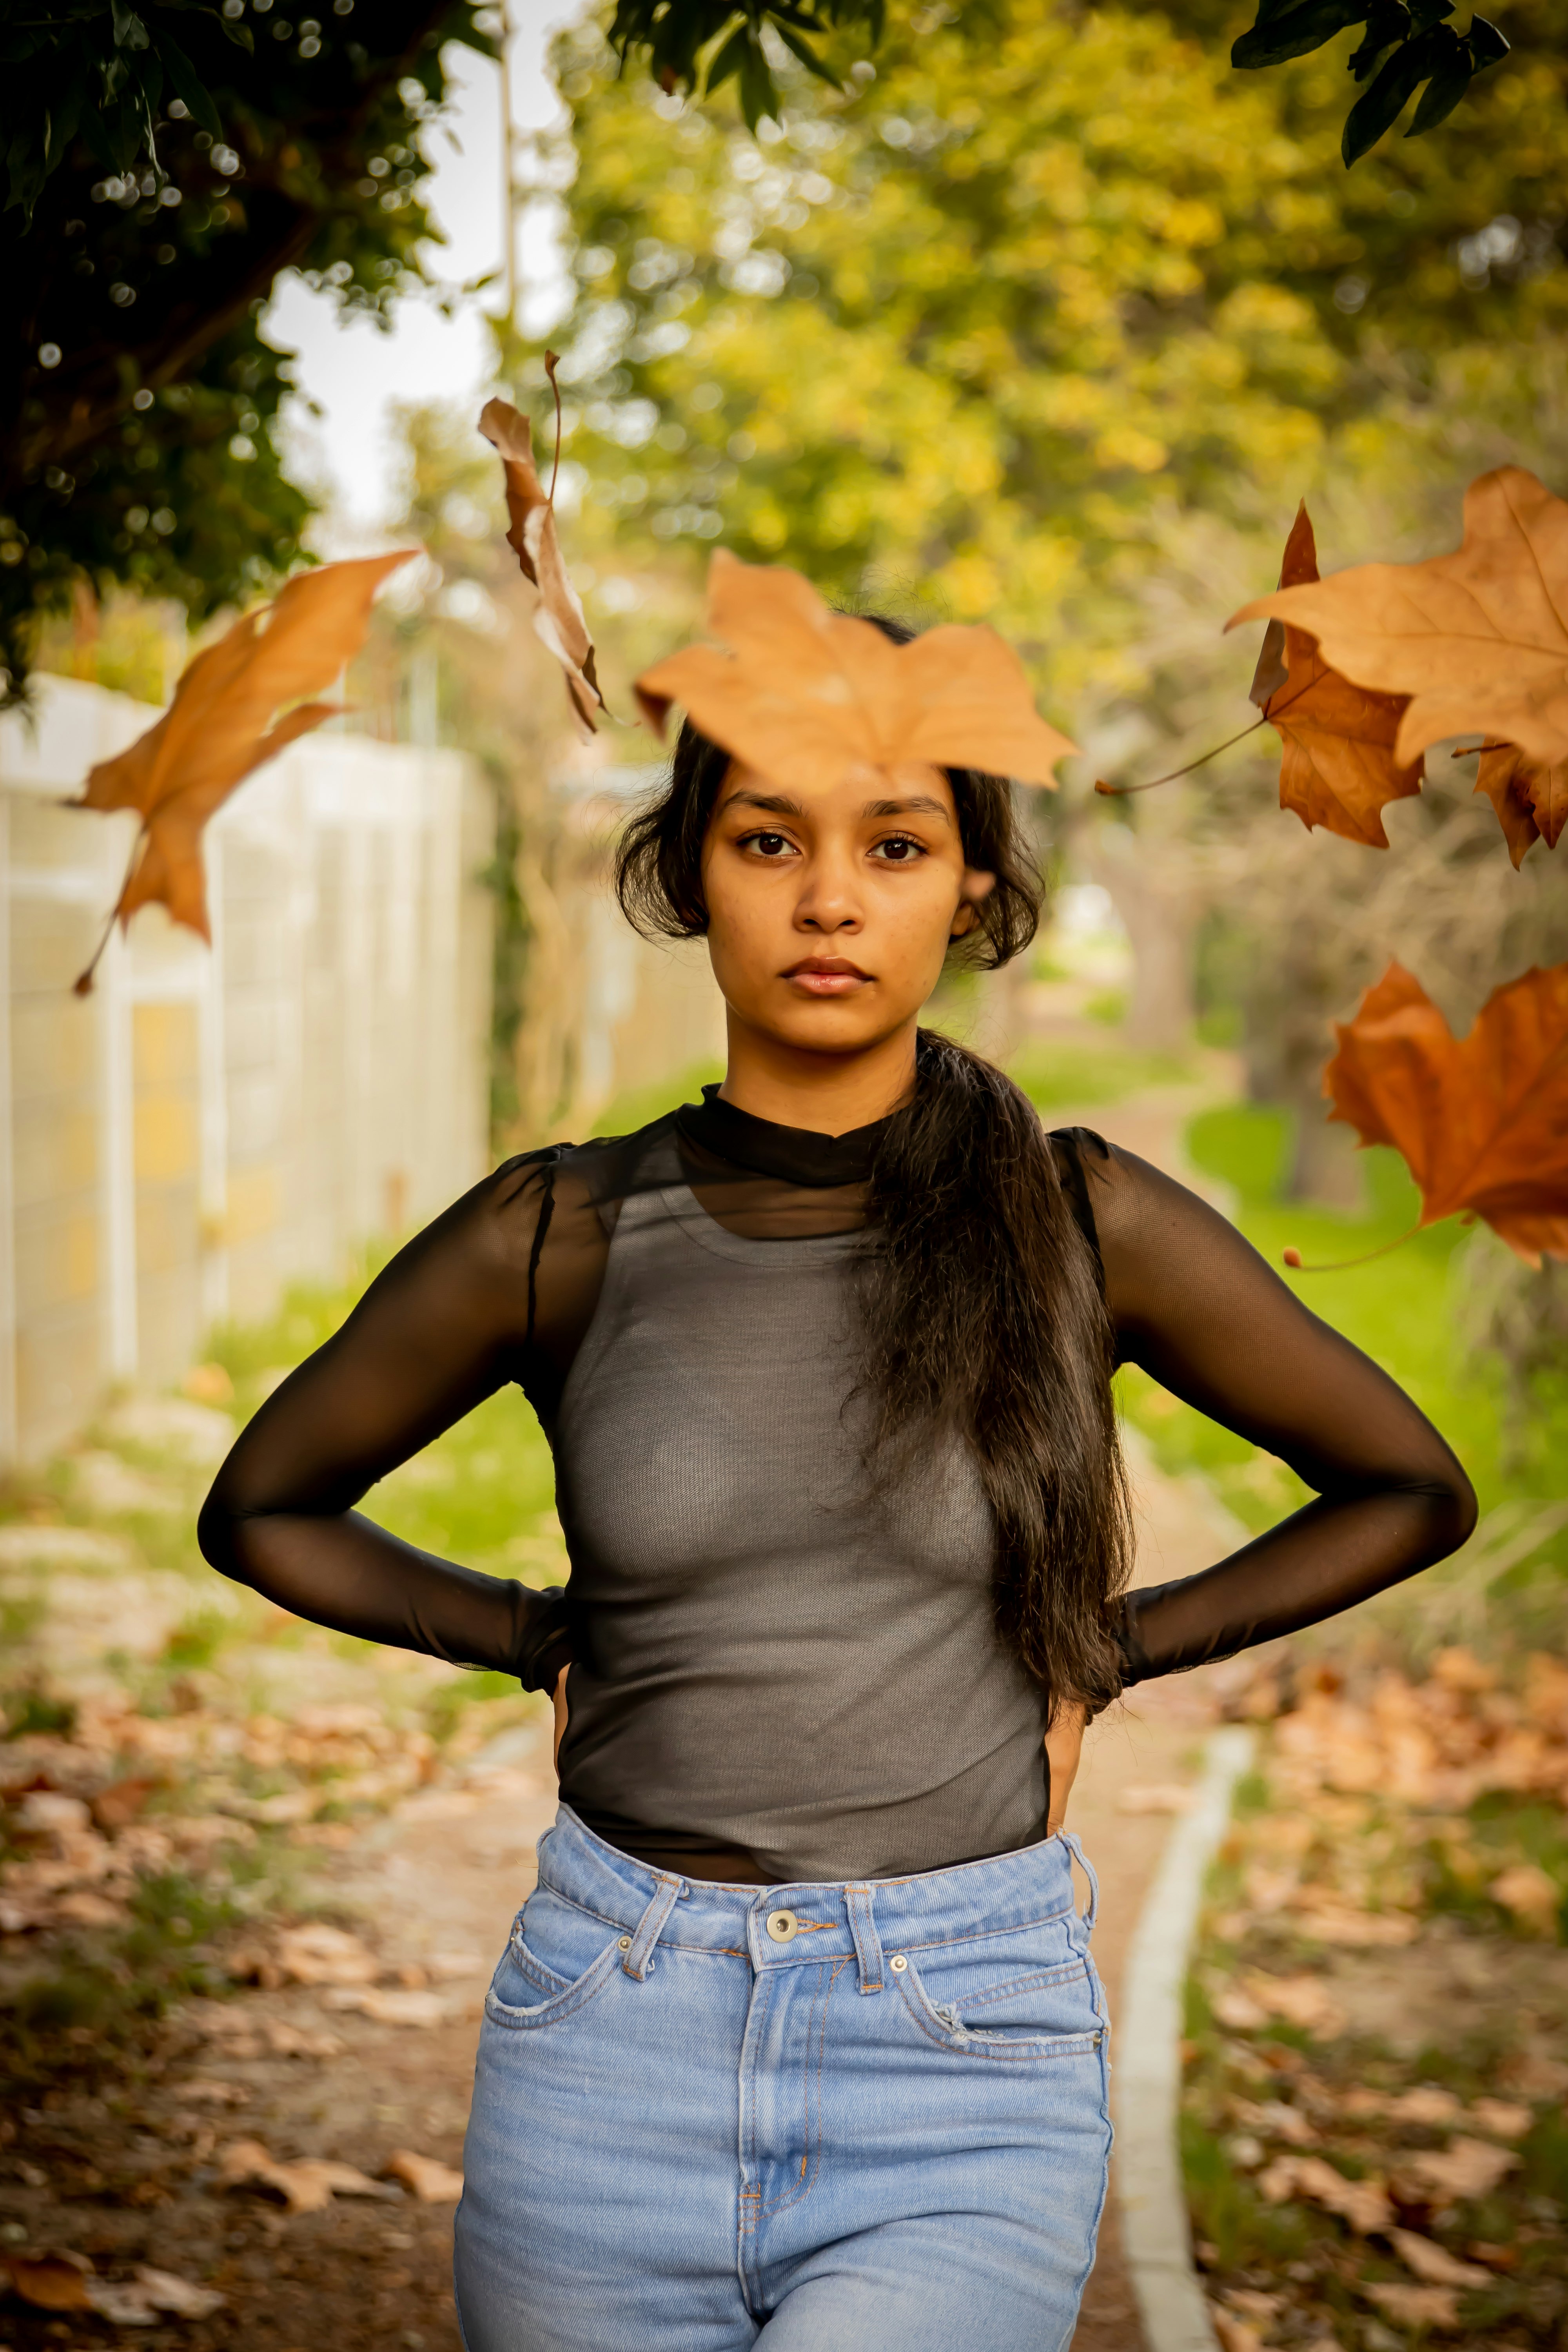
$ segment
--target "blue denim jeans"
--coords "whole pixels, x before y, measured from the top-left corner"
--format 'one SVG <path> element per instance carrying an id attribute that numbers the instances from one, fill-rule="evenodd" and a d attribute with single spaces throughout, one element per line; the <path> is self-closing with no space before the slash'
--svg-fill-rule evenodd
<path id="1" fill-rule="evenodd" d="M 1072 1885 L 1072 1838 L 910 1879 L 755 1888 L 683 1880 L 637 1863 L 596 1836 L 563 1806 L 486 2000 L 456 2238 L 456 2294 L 467 2352 L 728 2352 L 761 2342 L 766 2352 L 1053 2352 L 1069 2344 L 1102 2208 L 1110 2143 L 1106 2011 Z"/>

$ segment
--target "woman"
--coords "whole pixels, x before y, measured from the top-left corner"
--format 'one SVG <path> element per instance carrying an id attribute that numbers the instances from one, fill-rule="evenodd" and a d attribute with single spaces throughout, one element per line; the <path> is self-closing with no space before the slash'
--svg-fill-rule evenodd
<path id="1" fill-rule="evenodd" d="M 725 1083 L 627 1139 L 532 1154 L 500 1169 L 405 1248 L 333 1339 L 267 1402 L 224 1465 L 201 1522 L 206 1558 L 302 1615 L 368 1637 L 507 1672 L 556 1696 L 562 1811 L 487 2000 L 457 2238 L 458 2306 L 469 2352 L 725 2352 L 763 2339 L 773 2352 L 1049 2352 L 1068 2343 L 1094 2246 L 1108 2156 L 1106 2018 L 1060 1826 L 1085 1720 L 1125 1686 L 1309 1624 L 1444 1556 L 1468 1532 L 1474 1498 L 1445 1443 L 1378 1369 L 1306 1311 L 1222 1218 L 1152 1167 L 1082 1131 L 1046 1137 L 1028 1103 L 996 1069 L 916 1024 L 950 954 L 994 968 L 1033 937 L 1040 895 L 1005 782 L 937 764 L 780 784 L 686 726 L 664 796 L 633 824 L 619 854 L 621 903 L 647 930 L 706 938 L 729 1017 Z M 543 1595 L 420 1554 L 353 1513 L 368 1487 L 508 1380 L 522 1385 L 552 1444 L 572 1582 Z M 1292 1465 L 1318 1499 L 1203 1575 L 1123 1595 L 1131 1538 L 1108 1380 L 1117 1360 L 1139 1363 L 1173 1392 Z"/>

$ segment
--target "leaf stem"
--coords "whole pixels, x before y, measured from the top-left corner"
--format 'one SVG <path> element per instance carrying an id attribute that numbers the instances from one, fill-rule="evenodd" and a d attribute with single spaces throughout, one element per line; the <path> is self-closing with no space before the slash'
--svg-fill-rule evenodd
<path id="1" fill-rule="evenodd" d="M 1282 1254 L 1283 1264 L 1291 1270 L 1313 1274 L 1351 1269 L 1369 1263 L 1401 1246 L 1422 1229 L 1421 1223 L 1416 1223 L 1392 1240 L 1363 1255 L 1348 1260 L 1310 1265 L 1305 1264 L 1297 1249 L 1287 1247 Z"/>
<path id="2" fill-rule="evenodd" d="M 559 466 L 562 435 L 562 402 L 556 373 L 560 355 L 547 349 L 544 357 L 544 364 L 554 399 L 555 419 L 555 437 L 551 482 L 547 495 L 548 501 L 552 504 Z"/>
<path id="3" fill-rule="evenodd" d="M 1184 765 L 1161 777 L 1135 784 L 1118 786 L 1097 780 L 1094 788 L 1096 793 L 1104 796 L 1128 796 L 1152 789 L 1190 773 L 1266 724 L 1266 717 L 1261 715 L 1254 722 Z"/>
<path id="4" fill-rule="evenodd" d="M 91 993 L 97 967 L 110 941 L 147 836 L 147 828 L 144 823 L 132 844 L 125 877 L 100 939 L 89 962 L 73 984 L 73 994 L 84 997 Z"/>
<path id="5" fill-rule="evenodd" d="M 1516 748 L 1510 744 L 1500 742 L 1484 742 L 1478 745 L 1459 748 L 1450 752 L 1451 759 L 1456 760 Z"/>

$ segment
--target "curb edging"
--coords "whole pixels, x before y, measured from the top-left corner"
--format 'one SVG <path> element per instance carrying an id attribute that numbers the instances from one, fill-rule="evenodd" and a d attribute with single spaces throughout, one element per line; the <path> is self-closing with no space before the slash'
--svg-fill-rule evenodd
<path id="1" fill-rule="evenodd" d="M 1115 2072 L 1120 2201 L 1123 2249 L 1149 2352 L 1220 2352 L 1194 2263 L 1181 2168 L 1178 2137 L 1184 1992 L 1206 1871 L 1228 1825 L 1235 1786 L 1253 1760 L 1255 1736 L 1242 1726 L 1214 1732 L 1205 1747 L 1204 1774 L 1193 1807 L 1174 1824 L 1138 1919 L 1125 1969 Z"/>

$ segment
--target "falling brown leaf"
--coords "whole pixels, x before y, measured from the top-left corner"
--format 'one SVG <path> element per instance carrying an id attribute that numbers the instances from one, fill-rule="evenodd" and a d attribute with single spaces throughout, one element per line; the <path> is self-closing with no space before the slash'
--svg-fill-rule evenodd
<path id="1" fill-rule="evenodd" d="M 1285 587 L 1242 608 L 1227 625 L 1276 617 L 1313 635 L 1324 660 L 1359 687 L 1410 698 L 1395 738 L 1395 757 L 1406 762 L 1443 738 L 1480 731 L 1488 740 L 1516 745 L 1531 760 L 1549 768 L 1568 760 L 1568 506 L 1524 469 L 1510 467 L 1479 477 L 1465 494 L 1463 547 L 1449 554 L 1410 564 L 1375 563 L 1352 568 L 1328 580 Z"/>
<path id="2" fill-rule="evenodd" d="M 1359 2292 L 1397 2324 L 1407 2328 L 1426 2327 L 1454 2328 L 1458 2325 L 1457 2290 L 1443 2286 L 1411 2286 L 1393 2283 L 1358 2282 Z"/>
<path id="3" fill-rule="evenodd" d="M 1022 662 L 989 627 L 945 625 L 897 646 L 869 622 L 835 614 L 803 576 L 784 567 L 749 566 L 720 549 L 713 554 L 709 583 L 709 625 L 733 653 L 708 646 L 689 647 L 657 664 L 637 681 L 637 700 L 651 728 L 661 736 L 671 703 L 680 702 L 702 734 L 776 783 L 794 790 L 834 783 L 851 774 L 894 776 L 935 765 L 970 768 L 1054 788 L 1054 763 L 1077 747 L 1037 716 Z"/>
<path id="4" fill-rule="evenodd" d="M 1422 1226 L 1466 1210 L 1482 1217 L 1519 1255 L 1536 1265 L 1543 1253 L 1568 1257 L 1568 965 L 1532 971 L 1492 992 L 1466 1038 L 1455 1040 L 1443 1015 L 1412 975 L 1395 962 L 1366 994 L 1352 1022 L 1335 1026 L 1339 1049 L 1323 1072 L 1323 1089 L 1334 1105 L 1330 1118 L 1354 1127 L 1363 1145 L 1386 1144 L 1399 1150 L 1422 1193 Z"/>
<path id="5" fill-rule="evenodd" d="M 1462 2288 L 1489 2285 L 1489 2273 L 1475 2264 L 1459 2260 L 1429 2238 L 1406 2229 L 1392 2228 L 1385 2233 L 1391 2245 L 1417 2278 L 1427 2284 Z"/>
<path id="6" fill-rule="evenodd" d="M 479 430 L 501 456 L 510 527 L 506 535 L 525 576 L 540 593 L 533 622 L 535 633 L 563 667 L 572 713 L 584 740 L 596 733 L 595 710 L 607 708 L 596 678 L 595 652 L 580 600 L 566 571 L 556 533 L 552 479 L 550 492 L 542 486 L 534 461 L 531 422 L 508 402 L 492 397 L 479 415 Z M 545 361 L 553 386 L 555 356 L 551 352 Z"/>
<path id="7" fill-rule="evenodd" d="M 289 579 L 273 603 L 247 615 L 193 659 L 180 677 L 170 709 L 128 749 L 90 770 L 79 805 L 104 811 L 134 809 L 142 821 L 113 917 L 125 926 L 138 908 L 154 902 L 165 905 L 174 919 L 210 939 L 201 846 L 205 826 L 242 780 L 289 744 L 334 714 L 340 706 L 310 699 L 331 685 L 363 641 L 372 602 L 381 583 L 418 551 L 405 550 L 393 554 L 321 566 Z M 76 983 L 79 994 L 91 989 L 92 964 Z"/>
<path id="8" fill-rule="evenodd" d="M 457 2203 L 461 2197 L 464 2185 L 463 2172 L 406 2148 L 395 2150 L 384 2168 L 388 2176 L 400 2181 L 412 2191 L 417 2200 L 426 2203 Z"/>
<path id="9" fill-rule="evenodd" d="M 306 2158 L 285 2162 L 274 2159 L 260 2141 L 244 2138 L 229 2144 L 221 2153 L 220 2167 L 226 2187 L 254 2185 L 268 2189 L 283 2199 L 291 2213 L 325 2210 L 334 2195 L 384 2199 L 395 2199 L 398 2192 L 389 2185 L 376 2182 L 351 2165 L 330 2159 Z"/>
<path id="10" fill-rule="evenodd" d="M 1488 745 L 1481 751 L 1476 791 L 1491 798 L 1516 870 L 1536 839 L 1544 839 L 1549 850 L 1553 849 L 1568 819 L 1568 758 L 1549 764 L 1532 760 L 1512 743 Z"/>
<path id="11" fill-rule="evenodd" d="M 1309 830 L 1316 825 L 1366 845 L 1389 846 L 1380 813 L 1389 801 L 1419 793 L 1424 769 L 1420 759 L 1402 765 L 1394 757 L 1394 744 L 1408 699 L 1404 696 L 1375 693 L 1355 685 L 1329 664 L 1309 633 L 1280 619 L 1269 619 L 1250 696 L 1281 738 L 1280 805 L 1296 813 Z M 1279 577 L 1282 590 L 1320 580 L 1312 526 L 1303 501 L 1287 541 Z"/>

